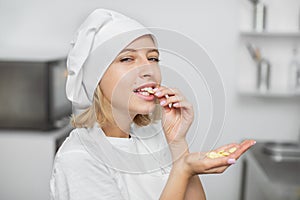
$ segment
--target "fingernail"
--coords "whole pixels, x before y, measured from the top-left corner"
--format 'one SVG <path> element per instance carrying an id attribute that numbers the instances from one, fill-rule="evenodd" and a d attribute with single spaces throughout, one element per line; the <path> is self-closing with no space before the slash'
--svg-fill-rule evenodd
<path id="1" fill-rule="evenodd" d="M 161 92 L 159 91 L 157 92 L 155 92 L 156 97 L 157 96 L 161 95 Z"/>
<path id="2" fill-rule="evenodd" d="M 164 105 L 166 102 L 167 101 L 162 101 L 161 100 L 160 105 Z"/>
<path id="3" fill-rule="evenodd" d="M 254 141 L 252 145 L 255 145 L 256 143 L 256 141 Z"/>
<path id="4" fill-rule="evenodd" d="M 154 88 L 153 90 L 155 93 L 158 89 L 159 88 Z"/>
<path id="5" fill-rule="evenodd" d="M 177 102 L 178 103 L 175 103 L 172 105 L 176 107 L 179 106 L 179 103 Z"/>
<path id="6" fill-rule="evenodd" d="M 230 164 L 235 164 L 236 160 L 232 158 L 231 158 L 229 159 L 228 159 L 227 163 Z"/>

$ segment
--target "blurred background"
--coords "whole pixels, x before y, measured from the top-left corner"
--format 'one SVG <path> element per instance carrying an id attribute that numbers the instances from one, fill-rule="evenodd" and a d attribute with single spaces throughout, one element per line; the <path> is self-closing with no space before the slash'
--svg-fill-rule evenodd
<path id="1" fill-rule="evenodd" d="M 193 0 L 184 2 L 180 1 L 164 0 L 141 1 L 135 0 L 128 1 L 80 0 L 54 0 L 50 1 L 40 0 L 0 0 L 0 153 L 0 200 L 49 200 L 49 184 L 53 159 L 57 149 L 71 130 L 65 117 L 70 114 L 70 105 L 66 99 L 64 91 L 65 77 L 65 61 L 71 40 L 76 30 L 90 12 L 99 7 L 113 9 L 131 17 L 150 27 L 160 27 L 177 31 L 191 38 L 204 47 L 218 69 L 223 80 L 226 93 L 226 120 L 222 135 L 217 145 L 240 141 L 246 138 L 256 139 L 258 143 L 249 153 L 222 175 L 213 175 L 201 176 L 209 200 L 225 199 L 230 200 L 245 199 L 249 200 L 268 199 L 300 199 L 300 149 L 299 145 L 300 111 L 300 0 L 225 0 Z"/>

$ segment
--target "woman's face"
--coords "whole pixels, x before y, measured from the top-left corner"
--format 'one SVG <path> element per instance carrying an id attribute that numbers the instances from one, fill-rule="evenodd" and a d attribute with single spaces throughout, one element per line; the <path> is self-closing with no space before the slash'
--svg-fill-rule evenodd
<path id="1" fill-rule="evenodd" d="M 138 114 L 148 114 L 154 110 L 155 106 L 155 99 L 153 94 L 141 91 L 145 88 L 149 87 L 154 88 L 161 83 L 161 73 L 158 65 L 159 57 L 159 53 L 150 35 L 146 35 L 136 39 L 125 48 L 116 58 L 105 73 L 100 82 L 100 87 L 104 95 L 110 102 L 114 113 L 118 113 L 129 114 L 132 118 Z"/>

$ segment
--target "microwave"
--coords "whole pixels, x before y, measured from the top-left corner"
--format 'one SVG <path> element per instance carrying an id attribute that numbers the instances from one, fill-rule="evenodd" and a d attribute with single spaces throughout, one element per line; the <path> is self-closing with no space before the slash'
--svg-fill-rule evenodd
<path id="1" fill-rule="evenodd" d="M 65 88 L 67 75 L 66 62 L 66 57 L 61 58 L 53 58 L 34 60 L 35 59 L 11 60 L 0 59 L 0 129 L 31 129 L 46 130 L 55 129 L 59 121 L 64 120 L 71 114 L 72 110 L 71 102 L 66 98 Z"/>

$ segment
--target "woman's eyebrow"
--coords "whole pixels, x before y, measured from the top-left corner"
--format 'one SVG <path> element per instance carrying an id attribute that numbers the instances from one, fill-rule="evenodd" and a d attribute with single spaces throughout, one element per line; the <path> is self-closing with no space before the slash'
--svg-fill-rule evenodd
<path id="1" fill-rule="evenodd" d="M 139 50 L 140 49 L 135 49 L 125 48 L 127 49 L 123 49 L 119 54 L 120 54 L 127 52 L 135 52 Z M 147 52 L 147 53 L 156 52 L 158 55 L 159 53 L 158 49 L 154 49 L 156 48 L 152 49 L 149 49 Z M 147 49 L 149 48 L 144 48 Z M 142 47 L 141 49 L 143 49 Z"/>
<path id="2" fill-rule="evenodd" d="M 147 53 L 156 52 L 159 56 L 159 52 L 158 49 L 151 49 L 147 51 Z"/>
<path id="3" fill-rule="evenodd" d="M 132 49 L 126 48 L 128 49 L 123 49 L 119 54 L 129 51 L 130 52 L 136 52 L 136 49 Z"/>

